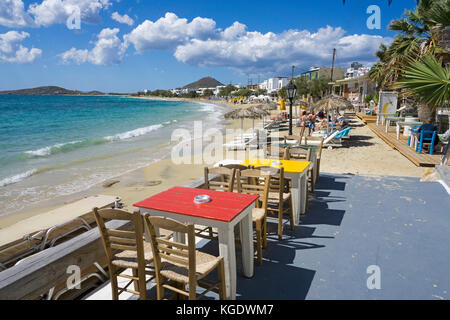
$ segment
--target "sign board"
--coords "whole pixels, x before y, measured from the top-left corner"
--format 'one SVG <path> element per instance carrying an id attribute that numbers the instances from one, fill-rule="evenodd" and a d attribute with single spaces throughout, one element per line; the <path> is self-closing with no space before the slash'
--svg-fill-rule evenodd
<path id="1" fill-rule="evenodd" d="M 383 114 L 393 114 L 396 112 L 397 108 L 398 96 L 397 92 L 380 91 L 379 98 L 377 117 L 377 125 L 380 119 L 381 121 L 383 117 Z"/>

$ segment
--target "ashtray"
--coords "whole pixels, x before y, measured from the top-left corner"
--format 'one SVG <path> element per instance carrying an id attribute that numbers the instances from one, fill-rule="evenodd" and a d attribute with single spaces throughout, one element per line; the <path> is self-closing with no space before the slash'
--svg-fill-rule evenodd
<path id="1" fill-rule="evenodd" d="M 195 197 L 194 198 L 194 203 L 200 204 L 202 203 L 206 203 L 211 201 L 211 197 L 208 195 L 199 195 Z"/>
<path id="2" fill-rule="evenodd" d="M 282 162 L 280 161 L 273 161 L 272 160 L 271 165 L 277 165 L 275 166 L 279 165 L 282 165 Z"/>

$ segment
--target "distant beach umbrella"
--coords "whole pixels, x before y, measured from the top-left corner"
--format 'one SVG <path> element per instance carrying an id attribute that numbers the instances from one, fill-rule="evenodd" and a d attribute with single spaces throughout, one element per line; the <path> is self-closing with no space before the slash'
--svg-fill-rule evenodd
<path id="1" fill-rule="evenodd" d="M 313 106 L 315 110 L 324 110 L 328 112 L 328 111 L 340 109 L 344 110 L 347 109 L 353 108 L 353 107 L 352 103 L 343 97 L 335 95 L 331 94 L 333 95 L 330 95 L 326 96 L 314 104 Z"/>
<path id="2" fill-rule="evenodd" d="M 253 107 L 248 107 L 250 108 L 242 108 L 236 109 L 224 115 L 225 119 L 241 119 L 241 128 L 242 138 L 243 136 L 243 119 L 247 118 L 248 119 L 255 119 L 260 118 L 262 117 L 260 113 L 258 113 L 254 112 L 251 108 Z"/>

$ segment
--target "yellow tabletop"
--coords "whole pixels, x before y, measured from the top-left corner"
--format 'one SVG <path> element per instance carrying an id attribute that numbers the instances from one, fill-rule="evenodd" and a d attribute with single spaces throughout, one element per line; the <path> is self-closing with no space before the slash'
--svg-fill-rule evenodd
<path id="1" fill-rule="evenodd" d="M 285 172 L 301 173 L 307 169 L 312 162 L 307 161 L 291 160 L 283 160 L 265 159 L 261 159 L 251 158 L 246 160 L 241 164 L 247 166 L 251 165 L 256 167 L 263 166 L 269 166 L 278 168 L 283 167 Z M 272 165 L 272 163 L 277 161 L 281 162 L 281 165 Z"/>

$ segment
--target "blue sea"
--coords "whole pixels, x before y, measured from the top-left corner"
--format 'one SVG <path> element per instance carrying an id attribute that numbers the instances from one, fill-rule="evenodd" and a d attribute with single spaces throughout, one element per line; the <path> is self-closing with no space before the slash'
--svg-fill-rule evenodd
<path id="1" fill-rule="evenodd" d="M 111 96 L 34 96 L 0 95 L 0 204 L 0 216 L 22 211 L 40 202 L 84 191 L 99 183 L 145 166 L 168 156 L 172 147 L 171 138 L 172 131 L 178 128 L 191 129 L 195 120 L 205 120 L 213 127 L 219 125 L 221 116 L 226 110 L 219 106 L 203 103 L 154 100 Z"/>

